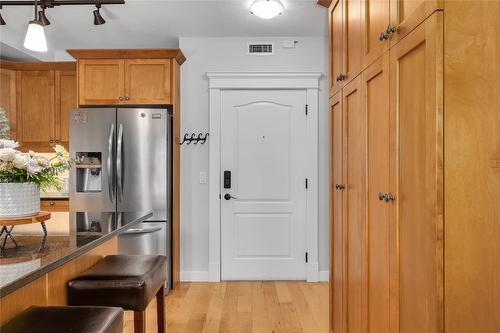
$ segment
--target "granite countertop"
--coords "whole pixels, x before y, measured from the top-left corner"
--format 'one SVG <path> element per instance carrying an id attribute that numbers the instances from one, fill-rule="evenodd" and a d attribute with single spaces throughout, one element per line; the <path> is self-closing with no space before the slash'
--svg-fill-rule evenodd
<path id="1" fill-rule="evenodd" d="M 73 259 L 91 250 L 122 232 L 133 227 L 152 216 L 151 212 L 126 212 L 121 213 L 99 212 L 74 212 L 69 214 L 67 234 L 52 234 L 49 230 L 44 249 L 40 250 L 43 237 L 42 229 L 40 227 L 40 235 L 34 235 L 16 234 L 16 228 L 12 233 L 18 244 L 17 249 L 9 238 L 4 252 L 0 254 L 0 298 L 5 296 Z M 47 226 L 51 223 L 49 219 Z M 0 240 L 3 243 L 3 236 Z"/>

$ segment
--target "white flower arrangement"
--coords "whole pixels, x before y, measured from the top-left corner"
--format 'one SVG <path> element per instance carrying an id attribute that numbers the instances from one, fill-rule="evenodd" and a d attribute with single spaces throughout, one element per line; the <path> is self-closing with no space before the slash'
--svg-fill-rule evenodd
<path id="1" fill-rule="evenodd" d="M 62 182 L 57 176 L 61 173 L 69 169 L 73 163 L 69 156 L 68 152 L 62 145 L 56 145 L 54 148 L 56 155 L 49 159 L 39 154 L 32 151 L 24 153 L 16 149 L 19 145 L 16 141 L 10 140 L 0 139 L 0 183 L 36 183 L 42 191 L 51 188 L 58 190 L 62 190 Z"/>

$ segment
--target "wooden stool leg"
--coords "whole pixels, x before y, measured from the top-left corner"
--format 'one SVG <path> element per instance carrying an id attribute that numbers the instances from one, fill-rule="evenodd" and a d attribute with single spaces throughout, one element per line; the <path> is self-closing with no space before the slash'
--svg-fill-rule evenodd
<path id="1" fill-rule="evenodd" d="M 134 333 L 146 333 L 146 311 L 134 311 Z"/>
<path id="2" fill-rule="evenodd" d="M 158 333 L 166 333 L 166 325 L 165 304 L 165 287 L 163 284 L 162 286 L 158 291 L 156 295 L 157 309 L 157 321 Z"/>

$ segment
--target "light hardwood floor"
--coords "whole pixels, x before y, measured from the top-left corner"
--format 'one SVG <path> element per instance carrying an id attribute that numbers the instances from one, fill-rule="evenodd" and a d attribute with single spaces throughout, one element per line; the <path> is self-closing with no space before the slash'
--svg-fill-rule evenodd
<path id="1" fill-rule="evenodd" d="M 328 333 L 328 283 L 284 282 L 269 282 L 250 282 L 194 283 L 181 283 L 179 288 L 167 295 L 167 333 L 192 333 L 203 332 L 238 333 L 243 332 L 266 333 L 292 333 L 296 332 L 313 333 Z M 147 332 L 156 332 L 155 301 L 148 307 L 147 324 Z M 131 313 L 126 312 L 124 333 L 133 333 L 133 323 Z"/>

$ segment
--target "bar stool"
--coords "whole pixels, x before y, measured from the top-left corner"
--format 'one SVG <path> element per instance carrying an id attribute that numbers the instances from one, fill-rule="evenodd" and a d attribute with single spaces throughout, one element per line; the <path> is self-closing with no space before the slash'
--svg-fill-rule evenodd
<path id="1" fill-rule="evenodd" d="M 163 256 L 125 255 L 111 255 L 104 258 L 94 266 L 69 282 L 67 286 L 68 305 L 90 306 L 112 306 L 134 311 L 134 333 L 145 333 L 146 312 L 147 306 L 156 294 L 157 305 L 158 333 L 166 333 L 165 314 L 165 304 L 164 293 L 165 287 L 167 258 Z"/>
<path id="2" fill-rule="evenodd" d="M 0 332 L 5 333 L 61 333 L 65 332 L 78 333 L 123 333 L 123 310 L 119 308 L 107 307 L 87 307 L 44 306 L 42 307 L 32 307 L 26 310 L 8 322 L 0 328 Z"/>

